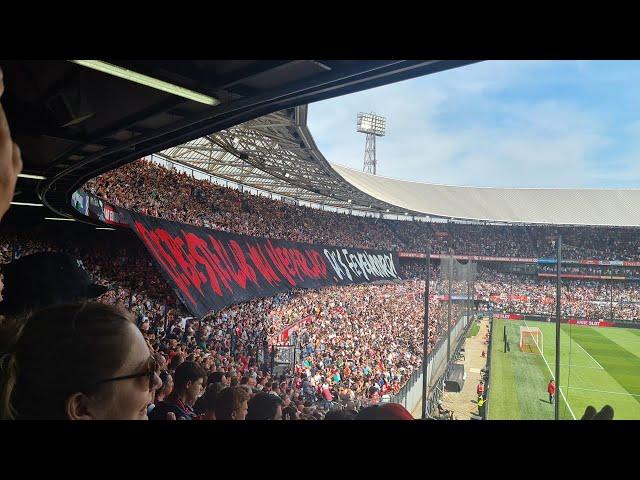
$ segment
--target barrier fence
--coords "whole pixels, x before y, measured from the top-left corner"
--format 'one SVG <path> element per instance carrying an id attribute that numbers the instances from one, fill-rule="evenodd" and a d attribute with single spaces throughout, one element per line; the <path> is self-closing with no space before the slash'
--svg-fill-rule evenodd
<path id="1" fill-rule="evenodd" d="M 494 332 L 493 327 L 494 323 L 493 320 L 493 316 L 489 316 L 489 340 L 487 350 L 487 359 L 485 369 L 487 373 L 485 377 L 485 400 L 489 398 L 489 394 L 491 386 L 491 370 L 492 350 L 493 336 Z M 491 403 L 487 401 L 484 405 L 483 420 L 490 418 L 489 413 L 491 407 Z"/>
<path id="2" fill-rule="evenodd" d="M 427 383 L 428 387 L 427 398 L 428 405 L 427 412 L 430 412 L 433 405 L 437 400 L 438 394 L 436 390 L 442 378 L 446 375 L 448 368 L 454 361 L 464 342 L 466 332 L 473 321 L 474 316 L 463 315 L 451 330 L 451 342 L 454 346 L 450 362 L 447 362 L 447 341 L 446 336 L 443 336 L 434 347 L 429 355 L 427 366 Z M 421 368 L 412 374 L 407 382 L 399 392 L 391 398 L 390 402 L 402 404 L 409 412 L 417 411 L 422 401 L 423 372 Z M 438 381 L 432 382 L 435 377 Z"/>

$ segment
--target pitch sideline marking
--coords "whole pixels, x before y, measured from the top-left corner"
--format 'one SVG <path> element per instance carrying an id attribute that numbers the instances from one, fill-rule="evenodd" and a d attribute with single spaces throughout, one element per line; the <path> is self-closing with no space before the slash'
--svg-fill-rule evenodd
<path id="1" fill-rule="evenodd" d="M 572 389 L 576 389 L 594 392 L 612 394 L 625 395 L 629 396 L 640 397 L 640 394 L 634 394 L 627 392 L 620 392 L 606 391 L 593 389 L 577 387 L 573 387 L 569 386 L 571 387 L 566 387 Z"/>
<path id="2" fill-rule="evenodd" d="M 569 410 L 574 420 L 576 420 L 575 414 L 573 412 L 570 405 L 563 392 L 561 387 L 560 386 L 560 381 L 558 378 L 558 383 L 557 387 Z M 540 350 L 536 342 L 536 345 L 549 371 L 555 380 L 555 376 L 548 363 L 544 355 Z M 528 329 L 528 327 L 529 327 L 525 320 L 523 320 Z"/>

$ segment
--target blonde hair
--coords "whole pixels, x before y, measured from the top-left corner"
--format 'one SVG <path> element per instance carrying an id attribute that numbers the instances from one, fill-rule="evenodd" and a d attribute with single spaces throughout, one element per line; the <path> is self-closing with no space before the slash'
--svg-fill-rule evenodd
<path id="1" fill-rule="evenodd" d="M 0 411 L 0 420 L 14 419 L 16 414 L 15 410 L 11 404 L 11 398 L 19 373 L 16 358 L 13 349 L 21 336 L 25 323 L 0 316 Z"/>

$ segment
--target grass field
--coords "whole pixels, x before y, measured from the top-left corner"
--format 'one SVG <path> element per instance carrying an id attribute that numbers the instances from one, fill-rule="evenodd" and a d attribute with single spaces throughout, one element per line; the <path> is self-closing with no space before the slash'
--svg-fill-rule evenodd
<path id="1" fill-rule="evenodd" d="M 478 333 L 480 329 L 480 323 L 477 321 L 475 321 L 473 325 L 470 328 L 467 334 L 467 338 L 473 337 L 478 334 Z"/>
<path id="2" fill-rule="evenodd" d="M 560 403 L 560 417 L 564 419 L 579 419 L 589 404 L 599 409 L 607 403 L 615 409 L 615 419 L 640 419 L 640 329 L 627 329 L 580 326 L 563 324 L 561 328 L 561 388 L 555 394 Z M 555 324 L 551 323 L 494 319 L 492 348 L 490 389 L 488 401 L 489 409 L 489 419 L 554 419 L 554 406 L 548 403 L 547 385 L 555 370 Z M 543 354 L 521 352 L 518 346 L 520 326 L 539 327 L 544 335 Z M 511 348 L 509 353 L 504 353 L 503 332 L 505 324 Z"/>

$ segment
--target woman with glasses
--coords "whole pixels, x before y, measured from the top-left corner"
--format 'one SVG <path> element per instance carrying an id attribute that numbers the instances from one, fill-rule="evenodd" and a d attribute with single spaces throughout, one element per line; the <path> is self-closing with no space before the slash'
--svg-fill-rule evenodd
<path id="1" fill-rule="evenodd" d="M 25 318 L 4 319 L 0 324 L 0 419 L 147 420 L 147 409 L 153 400 L 155 390 L 162 384 L 157 372 L 156 361 L 148 344 L 129 313 L 117 307 L 93 302 L 61 305 L 42 309 Z"/>

